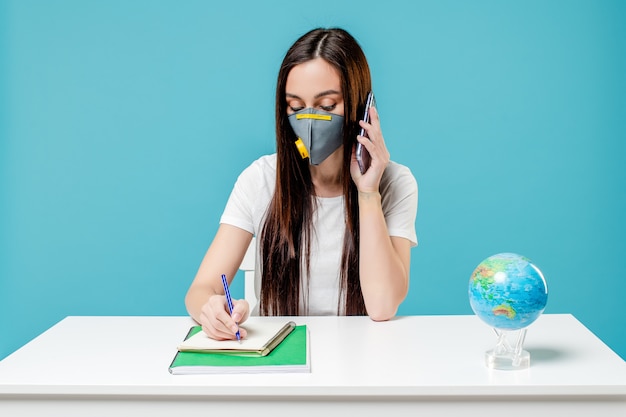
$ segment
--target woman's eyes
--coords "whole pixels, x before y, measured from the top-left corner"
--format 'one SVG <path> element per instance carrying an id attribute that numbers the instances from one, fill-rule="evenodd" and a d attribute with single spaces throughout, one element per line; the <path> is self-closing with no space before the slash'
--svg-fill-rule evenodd
<path id="1" fill-rule="evenodd" d="M 335 103 L 336 104 L 328 105 L 319 105 L 318 107 L 324 111 L 329 112 L 333 111 L 336 107 L 338 105 Z M 302 110 L 306 107 L 302 106 L 298 106 L 290 105 L 289 107 L 293 112 L 297 112 Z"/>

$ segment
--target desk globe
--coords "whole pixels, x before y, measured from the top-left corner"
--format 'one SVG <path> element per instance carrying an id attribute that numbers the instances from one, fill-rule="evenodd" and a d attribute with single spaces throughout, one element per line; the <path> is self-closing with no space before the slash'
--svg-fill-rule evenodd
<path id="1" fill-rule="evenodd" d="M 486 365 L 493 369 L 524 369 L 530 366 L 530 354 L 522 348 L 528 326 L 539 317 L 545 309 L 548 294 L 546 281 L 541 271 L 526 257 L 513 253 L 500 253 L 484 259 L 475 269 L 470 278 L 468 294 L 471 306 L 475 314 L 484 322 L 494 329 L 498 338 L 496 346 L 485 354 Z M 514 344 L 508 340 L 516 337 Z"/>

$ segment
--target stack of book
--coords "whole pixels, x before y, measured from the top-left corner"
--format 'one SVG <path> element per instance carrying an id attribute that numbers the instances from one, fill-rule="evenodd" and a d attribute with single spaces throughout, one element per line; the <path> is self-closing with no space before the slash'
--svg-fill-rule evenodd
<path id="1" fill-rule="evenodd" d="M 202 330 L 200 326 L 192 326 L 187 335 L 177 348 L 177 352 L 169 368 L 169 372 L 176 375 L 188 374 L 233 373 L 251 373 L 310 372 L 309 334 L 306 325 L 297 325 L 292 321 L 285 322 L 263 317 L 251 317 L 243 326 L 248 334 L 241 341 L 233 340 L 220 341 L 209 338 Z"/>

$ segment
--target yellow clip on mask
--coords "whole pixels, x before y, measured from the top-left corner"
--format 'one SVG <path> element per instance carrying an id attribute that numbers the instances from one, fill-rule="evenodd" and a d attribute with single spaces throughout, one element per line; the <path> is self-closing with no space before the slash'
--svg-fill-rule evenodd
<path id="1" fill-rule="evenodd" d="M 309 157 L 308 151 L 301 138 L 298 138 L 295 142 L 295 144 L 303 160 Z"/>

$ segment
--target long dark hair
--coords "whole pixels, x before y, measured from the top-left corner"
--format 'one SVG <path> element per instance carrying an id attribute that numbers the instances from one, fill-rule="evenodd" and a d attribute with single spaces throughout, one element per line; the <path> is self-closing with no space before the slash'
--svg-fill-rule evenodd
<path id="1" fill-rule="evenodd" d="M 301 284 L 301 274 L 310 274 L 310 247 L 315 201 L 314 188 L 311 178 L 308 159 L 302 159 L 294 144 L 296 137 L 287 119 L 286 84 L 287 76 L 294 66 L 316 58 L 322 58 L 334 67 L 340 75 L 344 102 L 343 163 L 342 177 L 346 217 L 340 275 L 340 295 L 336 313 L 341 315 L 341 304 L 345 303 L 345 315 L 366 315 L 359 277 L 359 224 L 357 191 L 349 173 L 352 148 L 358 131 L 358 116 L 362 112 L 367 93 L 371 88 L 371 76 L 365 55 L 356 40 L 345 30 L 337 28 L 326 29 L 318 28 L 303 35 L 293 44 L 286 54 L 279 71 L 276 90 L 276 124 L 277 158 L 276 187 L 260 236 L 260 251 L 262 259 L 262 278 L 260 308 L 260 315 L 300 315 L 299 304 Z"/>

